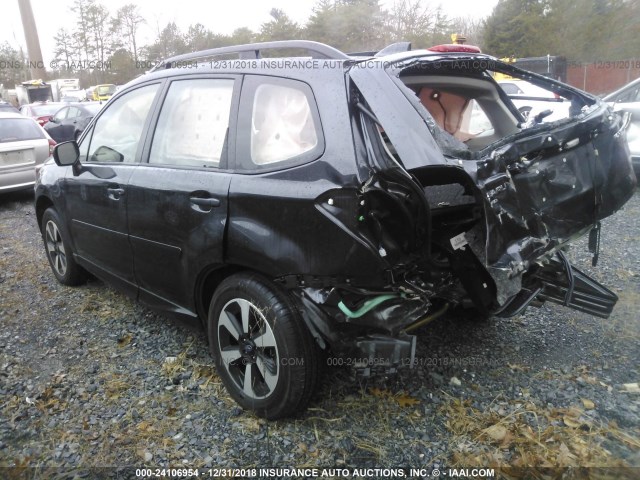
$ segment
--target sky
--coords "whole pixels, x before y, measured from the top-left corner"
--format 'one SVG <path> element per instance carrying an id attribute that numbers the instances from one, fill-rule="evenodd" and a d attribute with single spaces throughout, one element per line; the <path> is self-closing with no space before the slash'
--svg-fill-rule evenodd
<path id="1" fill-rule="evenodd" d="M 237 28 L 246 26 L 255 31 L 264 23 L 270 20 L 269 11 L 273 8 L 280 8 L 292 19 L 300 24 L 305 24 L 318 0 L 233 0 L 229 2 L 217 0 L 98 0 L 113 13 L 120 7 L 128 3 L 136 3 L 146 22 L 140 29 L 140 45 L 151 43 L 160 29 L 173 20 L 184 33 L 190 24 L 200 23 L 216 33 L 229 34 Z M 55 43 L 53 38 L 59 28 L 73 29 L 74 14 L 69 10 L 74 0 L 30 0 L 33 10 L 45 64 L 52 60 Z M 18 0 L 1 0 L 0 5 L 0 43 L 8 42 L 13 47 L 26 49 L 18 4 Z M 449 17 L 465 16 L 484 17 L 490 14 L 498 0 L 448 0 L 441 3 L 443 9 Z M 386 8 L 392 6 L 395 0 L 382 0 L 381 4 Z M 438 0 L 423 0 L 424 5 L 438 5 Z"/>

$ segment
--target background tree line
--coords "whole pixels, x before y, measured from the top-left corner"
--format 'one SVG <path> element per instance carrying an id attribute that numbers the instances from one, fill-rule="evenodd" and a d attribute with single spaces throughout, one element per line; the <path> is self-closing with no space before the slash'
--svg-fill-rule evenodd
<path id="1" fill-rule="evenodd" d="M 393 42 L 403 40 L 411 41 L 414 49 L 450 42 L 450 33 L 464 33 L 471 44 L 479 45 L 483 51 L 497 57 L 512 56 L 519 57 L 553 55 L 564 55 L 572 62 L 583 62 L 637 58 L 640 51 L 640 2 L 636 0 L 500 0 L 486 18 L 448 17 L 439 6 L 439 1 L 421 0 L 397 0 L 388 8 L 383 8 L 378 0 L 318 0 L 305 24 L 297 24 L 282 10 L 273 7 L 270 12 L 271 20 L 261 25 L 257 32 L 243 26 L 228 34 L 217 33 L 200 23 L 190 25 L 184 32 L 173 22 L 157 27 L 154 42 L 140 46 L 140 29 L 146 22 L 133 2 L 112 12 L 97 0 L 74 0 L 71 10 L 73 15 L 68 24 L 74 27 L 60 27 L 55 37 L 55 58 L 61 65 L 77 67 L 53 72 L 52 77 L 80 77 L 84 86 L 105 82 L 123 84 L 147 69 L 136 66 L 139 61 L 152 62 L 174 55 L 203 49 L 261 41 L 307 39 L 326 43 L 346 52 L 377 50 Z M 0 61 L 21 59 L 25 55 L 6 43 L 0 46 Z M 28 78 L 19 78 L 23 73 L 0 68 L 0 83 L 10 85 Z M 83 62 L 107 63 L 109 68 L 87 68 Z"/>
<path id="2" fill-rule="evenodd" d="M 483 50 L 497 57 L 509 56 L 524 57 L 551 55 L 562 55 L 575 62 L 585 62 L 636 59 L 640 57 L 640 2 L 636 0 L 499 0 L 491 15 L 483 22 Z"/>

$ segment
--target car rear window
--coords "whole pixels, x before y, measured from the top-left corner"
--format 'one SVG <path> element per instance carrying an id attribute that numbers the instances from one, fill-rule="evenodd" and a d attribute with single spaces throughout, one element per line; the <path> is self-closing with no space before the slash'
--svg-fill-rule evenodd
<path id="1" fill-rule="evenodd" d="M 54 115 L 61 107 L 61 105 L 44 105 L 40 106 L 32 106 L 32 111 L 35 116 L 39 116 Z"/>
<path id="2" fill-rule="evenodd" d="M 22 118 L 0 118 L 0 143 L 4 143 L 37 139 L 42 139 L 46 137 L 43 132 L 33 120 L 28 118 L 20 119 Z"/>
<path id="3" fill-rule="evenodd" d="M 3 112 L 18 112 L 18 110 L 13 106 L 7 103 L 0 103 L 0 111 Z"/>

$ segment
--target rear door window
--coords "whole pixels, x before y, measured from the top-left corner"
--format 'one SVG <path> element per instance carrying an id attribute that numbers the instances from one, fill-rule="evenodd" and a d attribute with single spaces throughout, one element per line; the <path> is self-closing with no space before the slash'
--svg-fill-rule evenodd
<path id="1" fill-rule="evenodd" d="M 207 79 L 177 80 L 171 83 L 160 113 L 154 136 L 149 159 L 149 164 L 163 164 L 180 166 L 226 168 L 226 160 L 225 156 L 234 84 L 234 79 Z"/>
<path id="2" fill-rule="evenodd" d="M 324 142 L 316 103 L 310 87 L 305 83 L 294 80 L 271 77 L 247 76 L 243 88 L 238 125 L 238 167 L 242 170 L 259 170 L 279 168 L 301 164 L 318 158 L 324 150 Z"/>

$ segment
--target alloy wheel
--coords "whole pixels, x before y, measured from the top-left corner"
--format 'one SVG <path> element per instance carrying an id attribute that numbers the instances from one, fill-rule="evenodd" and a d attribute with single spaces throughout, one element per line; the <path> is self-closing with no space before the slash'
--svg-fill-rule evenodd
<path id="1" fill-rule="evenodd" d="M 67 258 L 66 253 L 60 232 L 55 222 L 49 220 L 46 225 L 46 237 L 45 237 L 47 252 L 51 260 L 51 264 L 59 276 L 63 277 L 66 273 L 67 269 Z"/>
<path id="2" fill-rule="evenodd" d="M 272 394 L 277 385 L 279 376 L 279 359 L 277 343 L 274 333 L 262 312 L 250 301 L 240 298 L 235 298 L 226 303 L 221 312 L 218 321 L 218 338 L 220 357 L 220 362 L 235 384 L 248 398 L 257 400 L 265 398 Z"/>

